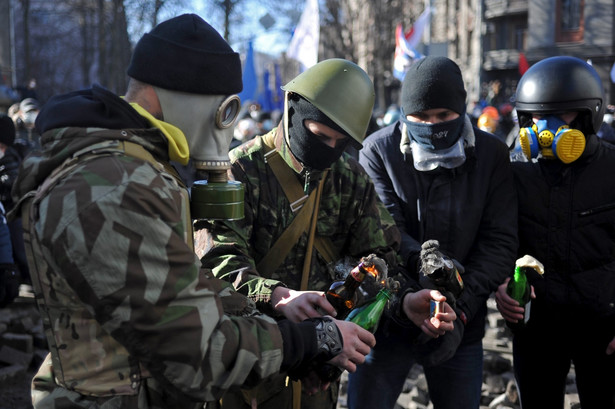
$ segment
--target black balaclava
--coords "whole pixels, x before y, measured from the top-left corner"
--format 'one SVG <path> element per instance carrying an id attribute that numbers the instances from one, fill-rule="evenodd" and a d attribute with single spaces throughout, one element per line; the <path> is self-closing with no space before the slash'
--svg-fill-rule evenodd
<path id="1" fill-rule="evenodd" d="M 317 108 L 305 99 L 296 94 L 290 94 L 288 102 L 288 108 L 289 146 L 292 153 L 306 168 L 318 170 L 323 170 L 331 166 L 334 162 L 340 158 L 350 140 L 350 135 L 340 127 Z M 321 141 L 317 136 L 307 129 L 304 123 L 305 120 L 312 120 L 323 124 L 343 134 L 348 138 L 341 142 L 334 148 L 332 148 Z"/>
<path id="2" fill-rule="evenodd" d="M 412 64 L 409 68 L 403 80 L 401 94 L 401 104 L 403 115 L 402 121 L 406 123 L 411 138 L 426 149 L 435 150 L 445 149 L 453 145 L 460 137 L 464 122 L 466 93 L 461 71 L 458 65 L 447 57 L 428 56 Z M 435 124 L 411 123 L 406 120 L 404 116 L 436 108 L 444 108 L 452 110 L 460 115 L 458 119 Z"/>

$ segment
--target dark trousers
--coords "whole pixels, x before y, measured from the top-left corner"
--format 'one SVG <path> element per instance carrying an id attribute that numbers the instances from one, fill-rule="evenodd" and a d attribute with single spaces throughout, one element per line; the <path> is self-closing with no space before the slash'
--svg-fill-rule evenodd
<path id="1" fill-rule="evenodd" d="M 523 409 L 563 409 L 567 375 L 573 363 L 580 402 L 583 409 L 594 409 L 615 408 L 615 355 L 606 355 L 606 347 L 615 334 L 615 323 L 570 309 L 566 311 L 555 309 L 542 313 L 532 306 L 532 313 L 530 321 L 525 329 L 516 333 L 513 340 L 513 351 L 515 375 Z"/>

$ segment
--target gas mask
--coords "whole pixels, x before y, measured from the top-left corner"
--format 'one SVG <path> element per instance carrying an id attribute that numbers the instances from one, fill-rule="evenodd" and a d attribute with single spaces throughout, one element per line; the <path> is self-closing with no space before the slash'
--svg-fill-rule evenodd
<path id="1" fill-rule="evenodd" d="M 579 129 L 572 129 L 563 121 L 558 116 L 550 115 L 542 118 L 530 127 L 522 128 L 519 135 L 519 142 L 523 152 L 528 159 L 536 158 L 540 153 L 544 158 L 551 159 L 558 159 L 563 163 L 568 164 L 578 159 L 582 154 L 585 148 L 586 140 L 584 135 Z"/>
<path id="2" fill-rule="evenodd" d="M 191 161 L 196 171 L 195 180 L 191 189 L 191 218 L 196 219 L 218 219 L 231 220 L 244 218 L 244 194 L 243 185 L 236 181 L 229 181 L 227 172 L 231 166 L 228 154 L 230 142 L 233 136 L 233 125 L 240 110 L 240 101 L 237 95 L 226 97 L 222 95 L 203 95 L 180 92 L 154 87 L 160 102 L 165 121 L 182 130 L 188 142 Z"/>

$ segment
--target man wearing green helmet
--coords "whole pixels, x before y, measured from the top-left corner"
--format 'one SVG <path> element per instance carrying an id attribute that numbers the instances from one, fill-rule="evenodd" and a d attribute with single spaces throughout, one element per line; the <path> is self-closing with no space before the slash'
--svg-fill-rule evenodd
<path id="1" fill-rule="evenodd" d="M 367 74 L 354 63 L 341 59 L 330 59 L 318 63 L 282 87 L 285 92 L 285 109 L 278 127 L 230 151 L 232 176 L 245 185 L 245 218 L 237 221 L 199 221 L 195 227 L 197 248 L 206 240 L 207 251 L 201 259 L 204 266 L 210 266 L 215 275 L 233 282 L 236 289 L 254 300 L 261 310 L 277 318 L 285 317 L 296 322 L 325 314 L 335 316 L 335 310 L 325 298 L 323 293 L 336 278 L 334 266 L 343 260 L 345 265 L 357 265 L 361 257 L 374 253 L 388 262 L 390 277 L 399 262 L 397 254 L 400 236 L 393 220 L 378 198 L 372 182 L 357 161 L 344 151 L 349 144 L 360 150 L 370 120 L 375 97 L 373 85 Z M 221 401 L 224 408 L 249 407 L 256 404 L 260 408 L 286 408 L 295 407 L 310 408 L 336 408 L 338 383 L 329 384 L 316 378 L 302 379 L 302 392 L 292 387 L 283 376 L 258 389 L 235 394 L 227 393 Z M 451 329 L 455 314 L 449 307 L 439 320 L 429 321 L 429 290 L 402 297 L 404 313 L 409 311 L 412 301 L 416 301 L 415 313 L 392 318 L 418 331 L 418 327 L 434 337 Z M 298 222 L 302 212 L 310 209 L 302 224 Z"/>

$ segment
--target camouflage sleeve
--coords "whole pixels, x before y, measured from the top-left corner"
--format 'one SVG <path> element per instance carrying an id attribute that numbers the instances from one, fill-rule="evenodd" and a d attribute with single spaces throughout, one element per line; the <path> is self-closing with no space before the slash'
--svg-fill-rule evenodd
<path id="1" fill-rule="evenodd" d="M 274 316 L 278 315 L 270 305 L 271 294 L 276 286 L 286 286 L 280 280 L 262 276 L 255 267 L 259 256 L 263 257 L 268 251 L 270 246 L 286 227 L 289 222 L 282 217 L 278 218 L 275 228 L 269 227 L 270 231 L 264 231 L 267 226 L 261 226 L 256 221 L 259 212 L 264 210 L 276 212 L 280 205 L 271 205 L 260 195 L 261 179 L 267 174 L 265 169 L 266 165 L 261 155 L 257 153 L 248 161 L 237 161 L 233 163 L 231 177 L 240 182 L 246 187 L 244 204 L 244 219 L 232 221 L 222 220 L 217 221 L 203 220 L 195 223 L 197 234 L 204 233 L 209 243 L 206 254 L 201 258 L 204 267 L 211 269 L 215 276 L 232 283 L 235 289 L 253 300 L 261 311 Z M 283 195 L 280 200 L 287 199 Z M 276 187 L 278 182 L 273 182 Z M 243 166 L 249 166 L 248 170 Z"/>
<path id="2" fill-rule="evenodd" d="M 226 298 L 237 294 L 219 280 L 210 278 L 200 270 L 200 261 L 185 240 L 190 231 L 184 220 L 186 204 L 175 181 L 154 171 L 149 164 L 122 157 L 90 161 L 86 168 L 75 172 L 50 192 L 40 205 L 41 216 L 37 229 L 44 252 L 49 254 L 50 266 L 64 275 L 84 305 L 96 318 L 101 327 L 117 340 L 162 384 L 167 386 L 172 393 L 180 393 L 200 401 L 213 400 L 231 386 L 252 383 L 279 371 L 283 357 L 283 343 L 280 331 L 273 319 L 260 315 L 241 317 L 225 315 L 223 309 Z"/>
<path id="3" fill-rule="evenodd" d="M 206 254 L 201 258 L 202 266 L 211 270 L 216 277 L 232 283 L 235 289 L 255 302 L 259 310 L 271 315 L 277 315 L 270 304 L 271 293 L 276 286 L 284 285 L 281 281 L 262 277 L 257 272 L 254 259 L 250 253 L 250 239 L 252 232 L 252 211 L 247 200 L 245 206 L 245 217 L 240 221 L 199 221 L 195 225 L 198 234 L 206 234 L 211 242 Z"/>

